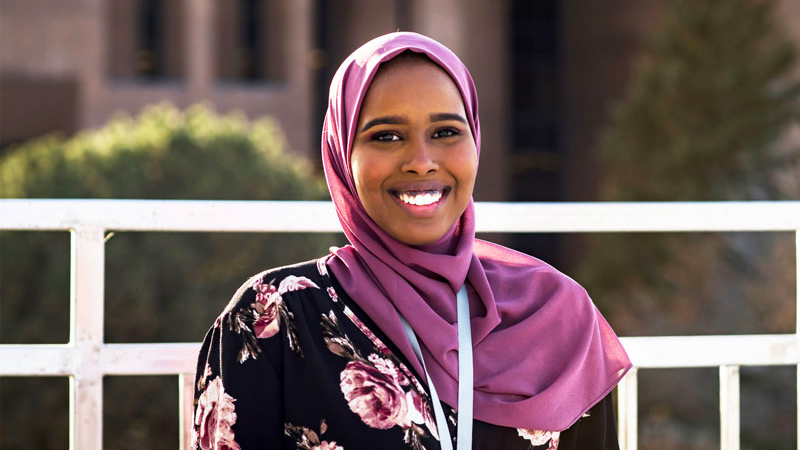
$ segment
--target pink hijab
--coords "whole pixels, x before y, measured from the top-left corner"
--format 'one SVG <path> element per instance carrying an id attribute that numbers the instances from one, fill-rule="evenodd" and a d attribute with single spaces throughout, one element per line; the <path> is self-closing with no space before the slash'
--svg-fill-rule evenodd
<path id="1" fill-rule="evenodd" d="M 343 62 L 332 80 L 322 136 L 322 158 L 328 186 L 345 234 L 351 245 L 333 249 L 327 264 L 346 292 L 371 318 L 411 362 L 418 374 L 424 372 L 408 341 L 397 311 L 405 317 L 418 336 L 426 366 L 443 402 L 457 409 L 458 355 L 456 293 L 465 282 L 469 292 L 474 360 L 474 418 L 497 425 L 535 430 L 561 431 L 575 423 L 586 411 L 609 393 L 631 366 L 622 345 L 581 286 L 552 267 L 535 258 L 489 242 L 475 239 L 474 210 L 472 201 L 455 225 L 436 245 L 412 247 L 389 236 L 368 216 L 357 196 L 350 165 L 350 155 L 363 99 L 380 65 L 407 50 L 423 53 L 448 73 L 459 88 L 478 151 L 480 146 L 477 94 L 469 72 L 454 53 L 436 41 L 416 33 L 400 32 L 377 37 L 360 47 Z"/>

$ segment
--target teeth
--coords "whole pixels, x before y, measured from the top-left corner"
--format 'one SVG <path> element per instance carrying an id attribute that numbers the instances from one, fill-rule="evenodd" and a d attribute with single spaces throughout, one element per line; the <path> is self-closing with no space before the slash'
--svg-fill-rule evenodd
<path id="1" fill-rule="evenodd" d="M 405 203 L 420 206 L 426 206 L 438 202 L 442 197 L 444 191 L 438 190 L 433 191 L 415 191 L 414 193 L 402 192 L 397 196 Z"/>

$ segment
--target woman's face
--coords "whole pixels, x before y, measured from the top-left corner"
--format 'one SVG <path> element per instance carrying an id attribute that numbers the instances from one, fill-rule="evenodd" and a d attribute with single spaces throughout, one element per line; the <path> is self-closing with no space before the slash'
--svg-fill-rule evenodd
<path id="1" fill-rule="evenodd" d="M 459 90 L 445 71 L 432 63 L 412 59 L 393 62 L 379 71 L 368 90 L 361 109 L 350 161 L 358 196 L 367 213 L 383 230 L 396 239 L 409 245 L 422 245 L 436 242 L 450 229 L 466 208 L 471 198 L 477 171 L 477 151 Z"/>

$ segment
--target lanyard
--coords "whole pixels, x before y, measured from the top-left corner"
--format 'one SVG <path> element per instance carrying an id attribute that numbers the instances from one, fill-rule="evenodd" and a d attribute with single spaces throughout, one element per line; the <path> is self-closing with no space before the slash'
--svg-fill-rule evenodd
<path id="1" fill-rule="evenodd" d="M 462 286 L 457 295 L 458 341 L 459 341 L 458 398 L 457 450 L 470 450 L 472 442 L 473 402 L 473 372 L 472 349 L 468 297 L 465 286 Z M 416 355 L 422 364 L 430 390 L 433 407 L 442 450 L 453 450 L 449 429 L 437 392 L 427 370 L 416 335 L 404 317 L 400 316 L 405 332 Z"/>

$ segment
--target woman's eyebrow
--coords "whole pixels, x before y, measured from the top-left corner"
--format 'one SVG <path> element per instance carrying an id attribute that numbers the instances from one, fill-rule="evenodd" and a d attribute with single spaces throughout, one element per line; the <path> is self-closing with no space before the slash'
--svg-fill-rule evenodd
<path id="1" fill-rule="evenodd" d="M 454 120 L 467 124 L 467 122 L 465 118 L 458 114 L 452 113 L 436 113 L 429 116 L 430 121 L 433 122 L 441 121 Z"/>
<path id="2" fill-rule="evenodd" d="M 360 132 L 363 132 L 370 128 L 378 125 L 387 124 L 404 124 L 408 123 L 407 119 L 402 116 L 393 115 L 391 116 L 385 116 L 376 118 L 368 122 L 361 128 Z"/>

